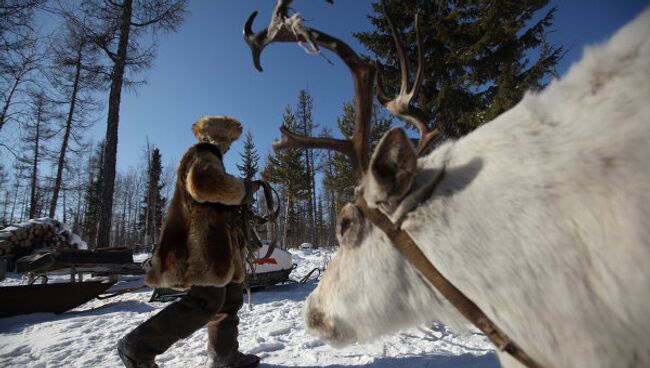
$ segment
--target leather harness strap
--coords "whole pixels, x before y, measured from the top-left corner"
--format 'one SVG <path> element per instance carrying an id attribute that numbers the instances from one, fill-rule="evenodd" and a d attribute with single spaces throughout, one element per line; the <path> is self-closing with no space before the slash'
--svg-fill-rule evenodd
<path id="1" fill-rule="evenodd" d="M 442 295 L 472 323 L 483 332 L 500 351 L 504 351 L 508 353 L 525 366 L 531 368 L 542 368 L 540 366 L 491 321 L 479 307 L 468 298 L 437 270 L 434 265 L 427 259 L 421 250 L 409 235 L 401 229 L 400 224 L 394 224 L 387 216 L 377 209 L 370 208 L 361 194 L 354 203 L 365 216 L 377 226 L 388 236 L 392 243 L 398 250 Z"/>

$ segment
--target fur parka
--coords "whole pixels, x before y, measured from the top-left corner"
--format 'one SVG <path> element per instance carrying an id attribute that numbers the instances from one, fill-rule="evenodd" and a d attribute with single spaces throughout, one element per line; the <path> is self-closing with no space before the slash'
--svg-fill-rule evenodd
<path id="1" fill-rule="evenodd" d="M 170 288 L 184 290 L 194 285 L 222 287 L 231 282 L 243 283 L 245 276 L 244 258 L 245 254 L 244 237 L 239 205 L 247 194 L 243 182 L 225 172 L 220 147 L 212 143 L 204 142 L 192 146 L 184 155 L 179 164 L 175 192 L 171 202 L 168 215 L 162 230 L 159 242 L 150 261 L 146 267 L 145 283 L 152 287 Z"/>

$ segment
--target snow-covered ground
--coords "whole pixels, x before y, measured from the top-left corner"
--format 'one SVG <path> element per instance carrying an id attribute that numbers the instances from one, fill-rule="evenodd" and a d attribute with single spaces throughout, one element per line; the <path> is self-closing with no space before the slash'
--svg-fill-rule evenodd
<path id="1" fill-rule="evenodd" d="M 243 351 L 258 354 L 262 359 L 262 367 L 341 367 L 345 366 L 392 367 L 499 367 L 498 362 L 491 346 L 485 337 L 475 332 L 458 335 L 442 325 L 414 328 L 364 344 L 356 344 L 343 349 L 333 349 L 304 331 L 301 312 L 303 302 L 316 285 L 316 279 L 304 284 L 286 284 L 253 293 L 252 311 L 245 305 L 240 312 L 240 346 Z M 40 367 L 44 368 L 65 367 L 121 367 L 114 345 L 119 338 L 164 307 L 166 303 L 148 302 L 152 290 L 146 289 L 105 300 L 94 300 L 61 315 L 47 314 L 36 314 L 0 319 L 0 367 Z M 186 368 L 203 366 L 207 360 L 206 349 L 207 331 L 202 329 L 186 339 L 180 341 L 156 359 L 160 367 L 182 367 Z M 293 261 L 299 266 L 291 275 L 293 279 L 299 279 L 314 267 L 323 267 L 332 256 L 331 251 L 322 249 L 292 251 Z M 11 274 L 0 286 L 14 285 L 20 282 L 20 278 Z M 140 284 L 141 280 L 119 282 L 114 288 L 119 289 Z"/>

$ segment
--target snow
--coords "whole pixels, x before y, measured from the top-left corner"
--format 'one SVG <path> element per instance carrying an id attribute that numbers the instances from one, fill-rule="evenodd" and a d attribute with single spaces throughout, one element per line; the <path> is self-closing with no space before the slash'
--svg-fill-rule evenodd
<path id="1" fill-rule="evenodd" d="M 342 367 L 346 366 L 385 367 L 499 367 L 492 347 L 485 337 L 473 329 L 468 333 L 458 335 L 443 325 L 437 324 L 410 329 L 366 344 L 356 344 L 340 350 L 332 348 L 305 332 L 302 322 L 302 305 L 307 296 L 316 286 L 316 275 L 306 284 L 293 283 L 277 286 L 253 293 L 253 310 L 245 305 L 240 312 L 240 347 L 242 351 L 258 354 L 262 359 L 261 368 L 296 367 Z M 148 302 L 152 290 L 145 289 L 104 300 L 93 300 L 73 310 L 60 315 L 48 314 L 33 314 L 0 319 L 0 367 L 40 367 L 45 368 L 66 367 L 121 367 L 115 348 L 117 340 L 139 324 L 165 307 L 166 303 Z M 161 368 L 203 366 L 207 359 L 206 347 L 207 331 L 201 329 L 188 338 L 181 340 L 156 359 Z M 292 250 L 293 260 L 298 266 L 291 276 L 296 281 L 315 267 L 324 267 L 334 254 L 332 249 L 317 248 L 309 251 Z M 113 289 L 136 286 L 142 283 L 141 278 L 125 277 Z M 22 277 L 11 273 L 0 286 L 20 284 Z"/>

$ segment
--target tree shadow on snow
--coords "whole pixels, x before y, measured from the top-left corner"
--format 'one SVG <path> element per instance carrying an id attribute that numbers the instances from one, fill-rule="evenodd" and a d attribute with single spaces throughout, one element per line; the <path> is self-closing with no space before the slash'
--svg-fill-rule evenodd
<path id="1" fill-rule="evenodd" d="M 444 356 L 408 357 L 392 357 L 380 358 L 371 363 L 363 365 L 355 365 L 355 367 L 390 368 L 398 367 L 421 368 L 498 368 L 501 366 L 495 353 L 488 354 L 477 356 L 470 354 L 466 354 L 455 356 Z M 340 368 L 349 367 L 349 365 L 342 365 L 336 364 L 334 365 L 312 366 L 294 366 L 297 368 L 314 368 L 318 367 L 335 368 Z M 287 368 L 290 366 L 267 364 L 262 363 L 259 368 Z"/>
<path id="2" fill-rule="evenodd" d="M 304 301 L 307 297 L 317 286 L 317 282 L 309 282 L 304 284 L 298 283 L 288 283 L 257 290 L 252 295 L 253 304 L 262 303 L 267 303 L 282 300 L 289 300 L 299 302 Z"/>
<path id="3" fill-rule="evenodd" d="M 68 312 L 66 313 L 74 314 L 76 313 L 82 315 L 99 316 L 104 314 L 120 312 L 124 312 L 147 313 L 157 309 L 146 302 L 134 300 L 122 300 L 109 303 L 90 309 L 80 311 Z"/>
<path id="4" fill-rule="evenodd" d="M 31 314 L 14 316 L 0 319 L 0 333 L 18 333 L 27 328 L 36 324 L 42 323 L 62 321 L 75 318 L 96 317 L 111 313 L 127 312 L 146 313 L 157 309 L 144 302 L 127 300 L 129 301 L 118 301 L 90 309 L 73 311 L 68 311 L 60 314 L 48 313 L 35 313 Z"/>

